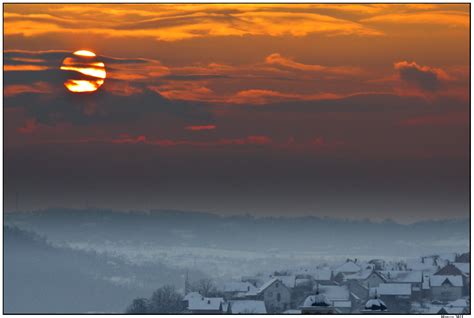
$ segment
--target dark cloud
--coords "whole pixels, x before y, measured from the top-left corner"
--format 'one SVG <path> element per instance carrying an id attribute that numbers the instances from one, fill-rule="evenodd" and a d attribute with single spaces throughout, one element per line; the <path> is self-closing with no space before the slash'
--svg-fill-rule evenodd
<path id="1" fill-rule="evenodd" d="M 5 56 L 5 65 L 32 64 L 28 59 L 35 59 L 41 60 L 36 63 L 50 68 L 43 70 L 21 71 L 12 71 L 4 72 L 4 84 L 6 88 L 21 85 L 19 92 L 5 97 L 5 108 L 21 108 L 25 110 L 27 115 L 36 119 L 40 124 L 55 124 L 59 122 L 66 122 L 80 125 L 98 122 L 123 123 L 136 120 L 157 113 L 166 113 L 193 122 L 194 117 L 198 120 L 207 122 L 212 120 L 212 114 L 197 104 L 191 104 L 184 102 L 167 100 L 157 93 L 146 89 L 148 82 L 132 81 L 111 78 L 106 80 L 103 88 L 96 92 L 88 94 L 74 94 L 67 91 L 63 85 L 64 81 L 69 78 L 82 79 L 95 79 L 73 71 L 64 71 L 59 69 L 63 59 L 72 53 L 63 51 L 28 52 L 24 51 L 6 51 Z M 143 64 L 158 63 L 157 61 L 142 59 L 127 59 L 102 56 L 98 56 L 98 60 L 105 62 L 109 70 L 113 70 L 115 64 L 118 68 L 123 64 Z M 116 93 L 113 87 L 124 81 L 141 92 L 126 97 Z M 36 87 L 37 83 L 46 84 L 48 90 L 41 94 L 37 94 L 35 90 L 24 89 L 29 86 Z M 27 59 L 22 61 L 17 59 Z"/>
<path id="2" fill-rule="evenodd" d="M 60 50 L 48 51 L 30 51 L 14 50 L 4 51 L 4 64 L 8 65 L 29 64 L 33 63 L 42 65 L 59 67 L 66 56 L 70 56 L 73 52 Z M 158 61 L 142 58 L 123 58 L 100 55 L 96 57 L 103 62 L 111 65 L 116 64 L 143 64 L 152 63 Z M 24 62 L 18 59 L 37 59 L 40 61 L 33 62 L 24 60 Z"/>
<path id="3" fill-rule="evenodd" d="M 395 69 L 398 70 L 401 80 L 412 83 L 425 90 L 429 91 L 433 91 L 437 90 L 440 86 L 440 80 L 438 71 L 434 69 L 425 66 L 421 66 L 414 62 L 410 63 L 406 61 L 395 63 Z"/>

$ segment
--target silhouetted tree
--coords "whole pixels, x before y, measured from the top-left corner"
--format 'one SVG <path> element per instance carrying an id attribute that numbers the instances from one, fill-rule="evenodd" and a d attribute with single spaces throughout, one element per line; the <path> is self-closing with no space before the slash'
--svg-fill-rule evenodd
<path id="1" fill-rule="evenodd" d="M 154 313 L 177 313 L 181 312 L 185 309 L 182 295 L 177 292 L 174 287 L 169 285 L 165 285 L 154 292 L 151 298 L 150 303 L 149 312 Z"/>
<path id="2" fill-rule="evenodd" d="M 202 296 L 207 297 L 214 297 L 218 295 L 218 292 L 216 287 L 212 279 L 207 278 L 203 278 L 192 284 L 191 289 L 193 291 L 200 293 Z"/>
<path id="3" fill-rule="evenodd" d="M 131 314 L 137 314 L 146 313 L 149 311 L 150 303 L 149 305 L 149 300 L 145 298 L 137 298 L 135 299 L 134 299 L 131 305 L 126 309 L 126 313 Z"/>

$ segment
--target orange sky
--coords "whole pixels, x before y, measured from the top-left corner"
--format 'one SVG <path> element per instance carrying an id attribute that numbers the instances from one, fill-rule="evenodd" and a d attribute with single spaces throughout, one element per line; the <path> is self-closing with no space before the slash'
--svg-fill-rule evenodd
<path id="1" fill-rule="evenodd" d="M 245 82 L 231 80 L 171 81 L 159 86 L 153 85 L 152 89 L 172 99 L 196 100 L 237 103 L 255 102 L 262 103 L 276 99 L 291 100 L 307 100 L 350 95 L 368 91 L 387 92 L 403 90 L 395 77 L 394 64 L 403 61 L 414 62 L 423 67 L 439 68 L 450 75 L 442 79 L 447 83 L 446 90 L 437 94 L 455 94 L 466 97 L 464 89 L 468 74 L 468 47 L 469 5 L 427 5 L 355 4 L 347 5 L 313 4 L 288 5 L 284 4 L 236 5 L 232 4 L 196 5 L 37 5 L 5 4 L 5 49 L 40 50 L 74 50 L 78 48 L 88 48 L 109 56 L 120 57 L 149 58 L 151 64 L 142 70 L 121 68 L 114 76 L 148 81 L 161 75 L 172 74 L 189 76 L 207 74 L 218 76 L 246 77 Z M 280 81 L 281 76 L 293 79 L 289 83 Z M 325 81 L 314 85 L 313 80 Z"/>
<path id="2" fill-rule="evenodd" d="M 427 166 L 436 167 L 442 165 L 446 176 L 464 175 L 448 169 L 458 169 L 468 157 L 469 125 L 469 4 L 202 4 L 184 5 L 145 4 L 4 4 L 5 146 L 10 147 L 53 148 L 72 147 L 70 151 L 80 157 L 78 148 L 89 147 L 89 162 L 114 167 L 92 156 L 94 146 L 113 147 L 118 152 L 112 160 L 140 151 L 144 158 L 153 157 L 158 150 L 182 163 L 176 175 L 193 168 L 194 162 L 190 158 L 197 152 L 205 152 L 210 176 L 200 176 L 205 189 L 217 189 L 234 204 L 222 203 L 223 210 L 244 201 L 230 191 L 226 193 L 211 168 L 219 156 L 228 156 L 249 164 L 244 167 L 251 184 L 257 168 L 251 158 L 271 156 L 270 161 L 288 157 L 309 156 L 315 160 L 303 169 L 317 171 L 316 160 L 342 158 L 353 164 L 360 160 L 369 168 L 374 160 L 395 160 L 398 168 Z M 80 49 L 96 52 L 98 63 L 105 63 L 107 78 L 96 94 L 77 96 L 65 91 L 63 83 L 73 75 L 59 69 L 65 58 Z M 304 174 L 290 190 L 307 189 L 310 183 L 323 187 L 324 179 L 310 178 Z M 459 186 L 461 178 L 445 182 L 447 188 L 426 190 L 426 195 L 448 193 Z M 18 153 L 12 150 L 12 179 L 21 181 L 22 167 L 16 165 Z M 115 175 L 130 174 L 144 163 L 138 160 L 126 170 L 116 167 Z M 386 193 L 401 193 L 410 187 L 399 183 L 396 189 L 386 188 Z M 424 187 L 410 180 L 414 198 L 424 197 L 414 191 Z M 77 167 L 76 157 L 61 162 L 69 167 Z M 292 168 L 287 164 L 272 173 L 289 173 Z M 317 206 L 309 193 L 307 208 Z M 202 198 L 202 209 L 208 209 L 210 204 Z M 294 196 L 280 205 L 292 205 Z M 366 184 L 379 190 L 379 184 Z M 243 181 L 242 189 L 251 187 Z M 170 201 L 168 207 L 177 207 Z"/>

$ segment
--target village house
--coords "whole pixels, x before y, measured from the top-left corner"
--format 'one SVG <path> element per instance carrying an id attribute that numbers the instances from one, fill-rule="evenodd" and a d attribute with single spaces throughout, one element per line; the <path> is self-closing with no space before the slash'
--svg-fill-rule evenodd
<path id="1" fill-rule="evenodd" d="M 432 275 L 430 278 L 431 295 L 434 300 L 445 301 L 451 301 L 456 300 L 462 297 L 463 289 L 463 283 L 462 276 L 444 275 Z"/>
<path id="2" fill-rule="evenodd" d="M 242 282 L 247 282 L 255 286 L 259 286 L 262 285 L 265 280 L 263 276 L 264 275 L 254 275 L 252 276 L 242 276 L 241 279 Z"/>
<path id="3" fill-rule="evenodd" d="M 374 298 L 369 299 L 365 304 L 363 308 L 359 311 L 362 313 L 367 314 L 378 314 L 387 312 L 387 307 L 385 303 L 380 299 L 376 296 L 374 296 Z"/>
<path id="4" fill-rule="evenodd" d="M 192 292 L 187 294 L 184 298 L 185 306 L 187 312 L 194 314 L 212 314 L 223 313 L 227 311 L 227 306 L 223 298 L 217 297 L 205 297 L 196 292 Z"/>
<path id="5" fill-rule="evenodd" d="M 316 288 L 316 293 L 326 296 L 327 300 L 330 302 L 331 306 L 335 308 L 339 313 L 350 313 L 353 309 L 353 301 L 356 300 L 354 295 L 351 294 L 349 287 L 345 285 L 341 286 L 323 285 L 318 285 Z"/>
<path id="6" fill-rule="evenodd" d="M 439 270 L 440 267 L 438 265 L 435 258 L 433 256 L 429 257 L 423 257 L 415 259 L 408 260 L 404 269 L 402 270 L 420 271 L 424 273 L 428 273 L 432 274 Z M 399 269 L 397 270 L 401 270 L 403 269 Z"/>
<path id="7" fill-rule="evenodd" d="M 314 287 L 315 282 L 314 278 L 311 275 L 307 274 L 299 274 L 295 276 L 295 288 L 299 288 L 303 289 L 312 290 L 313 285 Z"/>
<path id="8" fill-rule="evenodd" d="M 334 279 L 334 274 L 332 270 L 328 269 L 317 269 L 311 273 L 314 279 L 315 283 L 322 285 L 333 285 L 335 284 Z"/>
<path id="9" fill-rule="evenodd" d="M 259 300 L 263 300 L 265 304 L 266 309 L 268 313 L 279 313 L 284 311 L 290 307 L 291 300 L 291 296 L 290 289 L 284 285 L 282 281 L 277 278 L 273 278 L 261 286 L 255 291 L 248 292 L 246 295 L 247 299 Z"/>
<path id="10" fill-rule="evenodd" d="M 355 260 L 350 260 L 348 259 L 347 261 L 334 269 L 334 273 L 338 274 L 341 273 L 345 275 L 355 274 L 356 273 L 362 270 L 361 266 L 355 262 L 357 261 Z"/>
<path id="11" fill-rule="evenodd" d="M 345 280 L 348 281 L 353 280 L 357 281 L 361 285 L 367 288 L 372 287 L 377 287 L 382 283 L 386 283 L 387 281 L 385 277 L 383 276 L 378 272 L 373 269 L 367 269 L 357 273 L 348 275 L 345 276 Z"/>
<path id="12" fill-rule="evenodd" d="M 467 253 L 459 254 L 461 255 L 456 255 L 455 260 L 455 262 L 460 263 L 470 263 L 470 254 L 468 251 Z"/>
<path id="13" fill-rule="evenodd" d="M 295 287 L 296 281 L 296 276 L 294 275 L 275 275 L 270 278 L 276 278 L 280 280 L 285 286 L 291 289 Z"/>
<path id="14" fill-rule="evenodd" d="M 372 265 L 374 269 L 378 271 L 385 270 L 385 265 L 386 267 L 385 261 L 381 259 L 373 259 L 369 261 L 368 264 Z"/>
<path id="15" fill-rule="evenodd" d="M 401 283 L 410 284 L 412 291 L 412 299 L 421 300 L 422 296 L 422 292 L 423 272 L 421 271 L 381 271 L 381 275 L 385 278 L 386 282 L 391 283 Z"/>
<path id="16" fill-rule="evenodd" d="M 311 295 L 307 297 L 303 303 L 299 308 L 301 310 L 301 314 L 335 314 L 340 312 L 333 306 L 331 301 L 325 295 L 317 293 L 315 295 Z"/>
<path id="17" fill-rule="evenodd" d="M 436 272 L 435 271 L 434 275 L 449 276 L 464 276 L 464 273 L 457 267 L 454 264 L 450 263 L 441 268 Z"/>
<path id="18" fill-rule="evenodd" d="M 391 312 L 402 313 L 406 313 L 410 312 L 411 304 L 411 298 L 412 292 L 410 284 L 400 283 L 383 283 L 376 287 L 370 288 L 369 293 L 369 297 L 373 297 L 377 296 L 384 302 Z"/>
<path id="19" fill-rule="evenodd" d="M 369 288 L 362 285 L 356 280 L 349 280 L 345 282 L 344 281 L 344 285 L 348 286 L 350 293 L 352 301 L 353 299 L 354 306 L 360 305 L 369 299 Z"/>
<path id="20" fill-rule="evenodd" d="M 463 295 L 468 296 L 466 295 L 470 295 L 470 263 L 465 263 L 460 262 L 456 263 L 453 263 L 453 265 L 461 271 L 463 275 L 463 285 L 464 283 L 463 291 Z"/>
<path id="21" fill-rule="evenodd" d="M 438 314 L 465 314 L 469 313 L 469 304 L 466 299 L 459 299 L 454 301 L 453 301 L 443 306 L 438 312 Z"/>
<path id="22" fill-rule="evenodd" d="M 255 286 L 248 282 L 229 282 L 224 284 L 223 290 L 224 296 L 226 299 L 230 299 L 244 297 L 249 292 L 256 291 L 257 289 Z"/>
<path id="23" fill-rule="evenodd" d="M 333 280 L 339 284 L 343 282 L 344 281 L 346 276 L 349 275 L 355 274 L 361 271 L 362 269 L 360 265 L 356 264 L 356 261 L 350 260 L 348 259 L 345 263 L 334 268 L 333 273 Z"/>

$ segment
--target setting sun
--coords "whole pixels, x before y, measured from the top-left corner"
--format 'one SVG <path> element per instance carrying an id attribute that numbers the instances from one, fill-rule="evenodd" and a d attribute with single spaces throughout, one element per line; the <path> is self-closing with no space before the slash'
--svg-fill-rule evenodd
<path id="1" fill-rule="evenodd" d="M 72 54 L 79 56 L 91 57 L 95 57 L 96 55 L 95 53 L 85 50 L 79 50 L 77 51 L 76 51 Z"/>
<path id="2" fill-rule="evenodd" d="M 75 93 L 92 92 L 96 91 L 104 82 L 106 76 L 105 63 L 95 60 L 96 54 L 86 50 L 78 50 L 73 53 L 73 55 L 65 58 L 60 69 L 64 71 L 70 71 L 78 73 L 78 78 L 73 78 L 67 79 L 64 85 L 70 91 Z M 91 58 L 95 58 L 92 61 Z"/>

